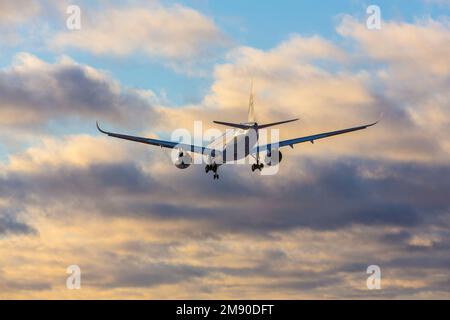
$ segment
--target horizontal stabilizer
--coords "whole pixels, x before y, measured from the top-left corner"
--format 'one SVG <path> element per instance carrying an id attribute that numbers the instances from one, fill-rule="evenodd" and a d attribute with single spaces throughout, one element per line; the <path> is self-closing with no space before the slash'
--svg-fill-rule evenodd
<path id="1" fill-rule="evenodd" d="M 225 122 L 217 121 L 213 121 L 214 123 L 230 127 L 237 128 L 245 130 L 252 129 L 262 129 L 275 126 L 292 122 L 300 120 L 298 119 L 291 119 L 293 120 L 289 120 L 278 122 L 267 124 L 262 125 L 254 124 L 240 124 Z"/>
<path id="2" fill-rule="evenodd" d="M 217 121 L 213 121 L 214 123 L 230 127 L 237 128 L 245 130 L 247 130 L 251 128 L 253 128 L 253 126 L 242 124 L 238 124 L 225 122 Z"/>
<path id="3" fill-rule="evenodd" d="M 262 129 L 275 126 L 288 123 L 297 121 L 299 120 L 298 118 L 296 119 L 289 120 L 273 123 L 261 125 L 258 125 L 258 128 L 261 129 Z"/>

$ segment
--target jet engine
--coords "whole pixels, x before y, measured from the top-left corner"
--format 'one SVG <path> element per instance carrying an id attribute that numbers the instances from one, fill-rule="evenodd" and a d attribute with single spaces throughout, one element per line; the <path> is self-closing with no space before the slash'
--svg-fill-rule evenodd
<path id="1" fill-rule="evenodd" d="M 181 151 L 178 154 L 177 158 L 176 158 L 174 163 L 177 168 L 180 169 L 185 169 L 189 168 L 192 163 L 192 157 L 188 153 Z"/>
<path id="2" fill-rule="evenodd" d="M 264 160 L 265 165 L 270 166 L 275 166 L 282 162 L 282 155 L 281 151 L 277 150 L 271 150 L 267 152 L 267 153 Z"/>

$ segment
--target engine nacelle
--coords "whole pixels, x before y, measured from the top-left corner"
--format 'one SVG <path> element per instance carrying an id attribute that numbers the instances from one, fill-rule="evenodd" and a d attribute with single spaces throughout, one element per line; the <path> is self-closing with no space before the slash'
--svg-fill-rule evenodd
<path id="1" fill-rule="evenodd" d="M 184 152 L 180 152 L 174 162 L 175 166 L 179 169 L 185 169 L 189 168 L 192 163 L 192 158 L 188 153 Z"/>
<path id="2" fill-rule="evenodd" d="M 270 150 L 272 151 L 268 151 L 265 157 L 264 161 L 265 165 L 270 166 L 275 166 L 282 162 L 282 155 L 281 151 L 277 150 Z"/>

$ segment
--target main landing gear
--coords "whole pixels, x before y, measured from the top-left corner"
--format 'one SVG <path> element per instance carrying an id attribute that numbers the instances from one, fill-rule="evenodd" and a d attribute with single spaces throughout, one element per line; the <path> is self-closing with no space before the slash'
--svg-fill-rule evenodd
<path id="1" fill-rule="evenodd" d="M 218 168 L 217 164 L 213 163 L 215 164 L 209 165 L 208 164 L 205 168 L 205 172 L 208 173 L 210 172 L 208 171 L 212 171 L 214 172 L 213 179 L 215 180 L 219 180 L 219 175 L 217 173 Z"/>
<path id="2" fill-rule="evenodd" d="M 253 173 L 254 172 L 257 170 L 259 170 L 261 172 L 264 167 L 264 164 L 262 163 L 260 163 L 260 157 L 259 148 L 258 148 L 255 159 L 256 160 L 256 164 L 253 164 L 251 168 Z"/>
<path id="3" fill-rule="evenodd" d="M 253 164 L 251 168 L 252 168 L 252 172 L 255 172 L 257 170 L 262 171 L 263 167 L 264 169 L 264 164 L 262 163 L 256 163 L 258 164 Z"/>

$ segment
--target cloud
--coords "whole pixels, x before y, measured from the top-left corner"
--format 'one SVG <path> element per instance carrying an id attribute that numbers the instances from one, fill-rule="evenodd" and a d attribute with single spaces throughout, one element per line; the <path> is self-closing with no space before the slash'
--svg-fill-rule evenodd
<path id="1" fill-rule="evenodd" d="M 0 1 L 0 24 L 3 28 L 8 25 L 16 25 L 25 21 L 31 17 L 39 13 L 40 5 L 36 2 L 31 2 L 24 0 L 19 0 L 15 1 Z"/>
<path id="2" fill-rule="evenodd" d="M 450 138 L 448 128 L 450 116 L 450 97 L 447 89 L 450 82 L 450 67 L 448 61 L 448 57 L 450 53 L 450 26 L 448 21 L 427 19 L 414 24 L 402 22 L 384 22 L 382 31 L 372 32 L 364 28 L 361 23 L 349 17 L 345 17 L 338 29 L 339 33 L 355 41 L 358 49 L 369 59 L 380 65 L 376 71 L 376 76 L 378 95 L 382 95 L 387 102 L 399 109 L 405 111 L 407 116 L 411 118 L 414 124 L 415 131 L 426 132 L 429 138 L 434 137 L 441 150 L 432 152 L 436 158 L 440 152 L 444 152 L 448 160 L 448 142 Z"/>
<path id="3" fill-rule="evenodd" d="M 29 53 L 21 53 L 16 56 L 13 64 L 9 67 L 0 71 L 0 121 L 1 125 L 16 126 L 28 126 L 45 125 L 51 120 L 65 118 L 89 119 L 93 124 L 96 119 L 102 118 L 124 123 L 131 117 L 144 119 L 150 116 L 157 117 L 152 111 L 151 91 L 146 93 L 121 87 L 119 83 L 113 79 L 106 73 L 87 66 L 78 64 L 69 58 L 63 57 L 58 61 L 52 64 L 48 63 Z"/>
<path id="4" fill-rule="evenodd" d="M 36 234 L 36 230 L 28 224 L 18 221 L 15 214 L 7 213 L 3 213 L 4 209 L 2 207 L 0 215 L 0 236 L 13 234 L 18 235 L 22 234 L 23 235 Z"/>
<path id="5" fill-rule="evenodd" d="M 63 139 L 47 138 L 42 139 L 40 146 L 34 146 L 28 149 L 23 153 L 11 156 L 9 160 L 9 169 L 13 172 L 30 172 L 28 173 L 43 171 L 49 168 L 58 166 L 79 167 L 84 168 L 93 163 L 100 162 L 104 164 L 112 164 L 126 158 L 126 152 L 125 148 L 118 148 L 114 141 L 105 137 L 94 137 L 87 135 L 81 135 L 77 136 L 68 136 Z"/>
<path id="6" fill-rule="evenodd" d="M 250 78 L 254 79 L 256 95 L 256 109 L 259 122 L 298 116 L 301 120 L 301 126 L 283 126 L 282 138 L 311 134 L 348 127 L 377 119 L 384 112 L 384 118 L 380 125 L 359 135 L 359 140 L 354 136 L 343 137 L 337 144 L 330 140 L 320 142 L 326 148 L 316 148 L 301 146 L 308 154 L 327 157 L 331 155 L 384 158 L 397 161 L 413 161 L 446 163 L 449 159 L 448 133 L 450 97 L 447 90 L 450 79 L 448 71 L 448 45 L 449 29 L 446 23 L 432 20 L 416 24 L 385 22 L 383 31 L 377 32 L 367 30 L 364 23 L 345 17 L 336 29 L 352 45 L 344 51 L 326 40 L 315 37 L 309 38 L 294 36 L 272 49 L 266 51 L 244 47 L 233 50 L 224 64 L 217 65 L 215 69 L 215 80 L 210 94 L 206 96 L 204 103 L 235 112 L 228 121 L 245 118 L 245 103 L 248 98 Z M 304 47 L 311 50 L 297 50 Z"/>
<path id="7" fill-rule="evenodd" d="M 83 10 L 82 30 L 75 32 L 66 31 L 57 34 L 50 41 L 51 46 L 55 48 L 74 48 L 90 52 L 99 55 L 105 55 L 128 56 L 134 54 L 142 54 L 154 58 L 161 58 L 181 69 L 181 63 L 191 63 L 211 58 L 217 50 L 228 46 L 230 42 L 223 32 L 219 29 L 211 18 L 207 17 L 195 10 L 181 5 L 164 6 L 156 3 L 147 6 L 120 8 L 106 8 L 95 12 Z"/>
<path id="8" fill-rule="evenodd" d="M 374 297 L 365 287 L 367 277 L 365 270 L 369 264 L 378 263 L 383 269 L 383 290 L 377 294 L 378 298 L 413 297 L 426 293 L 439 297 L 449 293 L 444 281 L 447 273 L 445 258 L 439 258 L 439 263 L 435 265 L 429 257 L 445 256 L 445 250 L 436 248 L 420 252 L 406 252 L 398 243 L 386 244 L 377 240 L 385 233 L 385 229 L 369 227 L 361 228 L 355 227 L 332 231 L 293 230 L 288 232 L 277 232 L 268 237 L 241 233 L 197 238 L 184 232 L 200 227 L 198 223 L 182 226 L 176 221 L 166 224 L 150 219 L 135 221 L 128 218 L 109 217 L 104 219 L 92 215 L 87 219 L 72 214 L 68 223 L 54 218 L 41 220 L 41 236 L 38 240 L 40 251 L 33 250 L 35 244 L 27 239 L 10 245 L 19 249 L 6 256 L 8 261 L 3 270 L 9 280 L 22 278 L 21 286 L 8 287 L 9 296 L 83 298 L 90 297 L 166 298 L 251 297 L 251 296 L 285 298 L 315 297 L 319 298 Z M 64 289 L 65 267 L 76 262 L 82 269 L 82 291 L 76 292 Z M 47 280 L 52 290 L 34 289 L 30 284 L 37 282 Z M 24 265 L 32 261 L 34 266 L 46 267 L 41 273 L 31 273 Z M 425 232 L 435 233 L 439 231 L 422 226 L 416 229 L 408 228 L 410 233 Z M 139 245 L 123 246 L 130 238 L 139 241 Z M 14 265 L 13 261 L 23 256 L 22 266 Z M 2 255 L 9 247 L 3 244 L 0 248 Z M 398 256 L 409 257 L 407 261 L 398 261 Z M 427 268 L 422 268 L 424 260 L 429 262 Z"/>
<path id="9" fill-rule="evenodd" d="M 132 119 L 153 119 L 150 115 L 157 114 L 162 130 L 188 124 L 193 119 L 213 119 L 219 114 L 223 120 L 237 121 L 245 116 L 250 78 L 255 78 L 259 122 L 301 114 L 301 126 L 288 126 L 283 134 L 291 137 L 344 127 L 377 117 L 384 110 L 387 116 L 379 126 L 358 134 L 286 150 L 280 173 L 269 177 L 253 176 L 248 167 L 221 167 L 221 183 L 213 183 L 199 165 L 183 171 L 174 168 L 165 151 L 103 137 L 80 134 L 52 136 L 8 156 L 0 171 L 0 200 L 3 208 L 13 208 L 0 221 L 5 231 L 0 246 L 0 255 L 6 259 L 0 278 L 10 280 L 10 285 L 1 287 L 7 297 L 110 298 L 312 298 L 436 298 L 448 296 L 449 200 L 448 132 L 444 130 L 449 96 L 445 88 L 448 78 L 445 66 L 440 70 L 442 48 L 431 47 L 430 59 L 436 58 L 436 66 L 428 70 L 412 63 L 426 60 L 426 34 L 445 40 L 445 30 L 431 22 L 417 29 L 411 24 L 386 24 L 403 40 L 410 31 L 421 36 L 410 43 L 419 50 L 408 69 L 396 55 L 396 42 L 389 38 L 384 53 L 373 47 L 355 21 L 342 36 L 353 43 L 352 49 L 344 49 L 318 36 L 308 37 L 293 35 L 270 51 L 241 46 L 232 50 L 224 63 L 216 65 L 213 86 L 201 104 L 175 109 L 158 103 L 135 90 L 124 88 L 104 72 L 66 59 L 50 64 L 30 55 L 20 55 L 17 63 L 2 72 L 0 91 L 7 102 L 32 116 L 27 122 L 9 120 L 10 127 L 70 118 L 91 119 L 96 116 L 109 119 L 116 128 L 130 123 Z M 80 265 L 83 275 L 82 290 L 76 293 L 65 289 L 65 269 L 72 264 Z M 366 267 L 376 263 L 382 267 L 383 291 L 375 293 L 366 290 Z M 73 88 L 79 81 L 87 94 L 75 102 L 65 99 L 81 92 Z M 41 101 L 61 102 L 61 112 L 49 107 Z M 42 90 L 38 83 L 49 83 L 52 90 Z M 413 81 L 417 69 L 425 81 Z M 35 105 L 42 108 L 40 113 L 28 112 Z M 35 234 L 25 231 L 27 227 L 37 230 Z"/>
<path id="10" fill-rule="evenodd" d="M 20 0 L 16 1 L 0 1 L 0 28 L 2 32 L 0 34 L 0 48 L 7 47 L 12 47 L 21 43 L 23 35 L 19 32 L 21 27 L 33 20 L 39 15 L 42 9 L 40 3 L 36 2 L 31 2 L 24 0 Z"/>
<path id="11" fill-rule="evenodd" d="M 446 20 L 440 21 L 430 19 L 419 21 L 414 24 L 402 22 L 385 22 L 382 29 L 375 32 L 367 29 L 363 24 L 351 17 L 346 16 L 338 27 L 338 31 L 341 35 L 355 39 L 358 43 L 361 49 L 370 57 L 377 60 L 388 63 L 398 71 L 410 72 L 413 71 L 418 76 L 422 74 L 433 76 L 448 76 L 450 73 L 450 67 L 448 63 L 448 57 L 450 53 L 450 48 L 447 44 L 450 39 L 450 24 Z M 414 64 L 414 68 L 410 67 Z"/>
<path id="12" fill-rule="evenodd" d="M 253 179 L 238 171 L 244 168 L 222 168 L 228 178 L 213 189 L 202 188 L 207 178 L 196 165 L 188 172 L 177 170 L 171 163 L 166 154 L 152 154 L 151 158 L 144 156 L 145 146 L 128 144 L 102 138 L 92 138 L 85 136 L 70 136 L 60 140 L 47 141 L 40 147 L 32 147 L 19 155 L 11 156 L 1 181 L 0 194 L 15 199 L 18 203 L 31 201 L 36 206 L 47 209 L 65 200 L 66 206 L 65 211 L 80 210 L 87 212 L 94 210 L 102 216 L 128 216 L 133 219 L 154 218 L 160 220 L 174 220 L 197 221 L 208 226 L 209 231 L 222 232 L 251 232 L 260 233 L 297 228 L 309 228 L 319 230 L 334 230 L 355 224 L 411 227 L 432 222 L 446 214 L 448 203 L 445 192 L 435 191 L 449 189 L 445 172 L 450 171 L 448 166 L 409 165 L 400 163 L 349 159 L 326 161 L 303 156 L 302 163 L 287 160 L 279 175 L 255 189 Z M 209 200 L 203 204 L 194 201 L 199 197 L 205 197 Z M 267 202 L 256 204 L 262 196 Z M 431 180 L 436 190 L 428 188 Z M 98 197 L 105 197 L 104 201 L 98 203 Z M 353 201 L 354 197 L 358 198 L 358 204 Z M 142 162 L 134 159 L 145 158 Z M 283 199 L 282 204 L 276 199 Z"/>
<path id="13" fill-rule="evenodd" d="M 141 264 L 134 267 L 132 272 L 130 272 L 130 264 L 124 261 L 123 270 L 117 269 L 116 267 L 116 274 L 110 283 L 104 283 L 104 287 L 121 287 L 119 288 L 134 287 L 146 288 L 163 285 L 178 283 L 194 278 L 204 277 L 208 271 L 188 265 L 158 264 L 145 264 L 145 267 Z"/>

